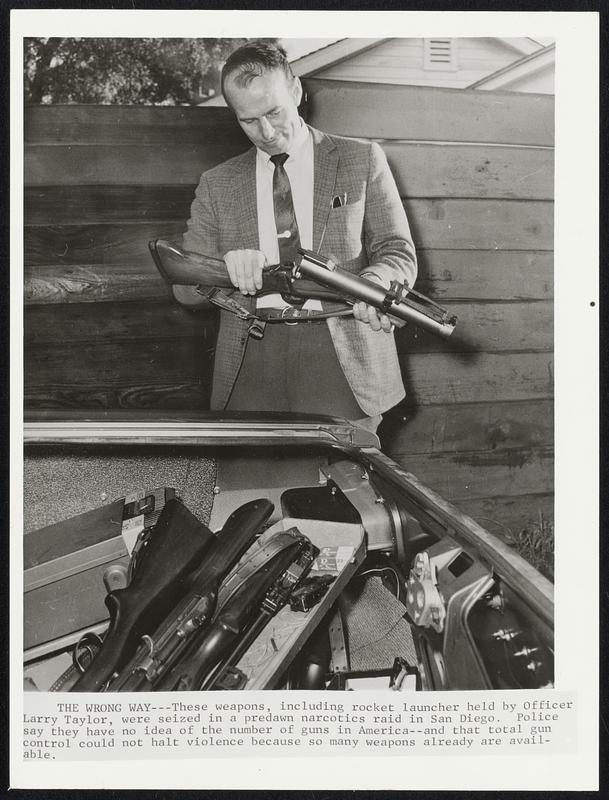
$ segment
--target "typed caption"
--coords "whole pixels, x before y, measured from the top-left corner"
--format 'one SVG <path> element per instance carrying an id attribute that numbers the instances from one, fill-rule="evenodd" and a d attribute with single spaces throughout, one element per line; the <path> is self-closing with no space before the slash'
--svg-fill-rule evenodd
<path id="1" fill-rule="evenodd" d="M 104 700 L 92 695 L 59 696 L 26 694 L 23 718 L 23 759 L 28 762 L 44 760 L 68 761 L 143 758 L 176 758 L 287 754 L 297 756 L 394 755 L 505 754 L 574 752 L 576 747 L 576 702 L 571 694 L 555 692 L 475 693 L 453 695 L 446 693 L 423 697 L 415 693 L 376 693 L 373 700 L 369 694 L 349 693 L 339 700 L 320 698 L 320 693 L 299 694 L 296 699 L 277 693 L 250 693 L 246 696 L 220 693 L 193 696 L 161 693 L 153 695 L 125 695 Z"/>

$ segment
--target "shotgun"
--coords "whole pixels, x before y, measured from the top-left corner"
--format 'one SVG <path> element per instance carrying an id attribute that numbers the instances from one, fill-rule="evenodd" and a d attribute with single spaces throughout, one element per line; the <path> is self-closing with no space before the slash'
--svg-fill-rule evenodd
<path id="1" fill-rule="evenodd" d="M 284 607 L 303 583 L 310 570 L 315 559 L 319 554 L 319 549 L 312 544 L 303 542 L 299 552 L 288 569 L 286 569 L 268 590 L 259 608 L 257 615 L 247 628 L 243 636 L 237 640 L 231 651 L 223 658 L 215 669 L 209 673 L 200 688 L 204 690 L 214 688 L 219 684 L 226 670 L 236 665 L 271 619 Z"/>
<path id="2" fill-rule="evenodd" d="M 186 595 L 150 636 L 146 634 L 134 656 L 109 685 L 109 691 L 150 691 L 183 655 L 195 635 L 209 624 L 215 611 L 220 584 L 231 567 L 246 551 L 272 514 L 274 507 L 270 500 L 260 499 L 249 502 L 238 509 L 228 518 L 220 533 L 216 536 L 204 560 L 188 579 L 189 589 Z"/>
<path id="3" fill-rule="evenodd" d="M 69 691 L 75 692 L 102 691 L 115 671 L 121 668 L 142 636 L 155 628 L 166 612 L 182 595 L 187 587 L 187 576 L 197 565 L 213 541 L 213 534 L 177 499 L 171 499 L 165 505 L 156 524 L 143 544 L 132 580 L 126 588 L 112 591 L 104 599 L 110 614 L 110 624 L 101 647 L 89 666 Z"/>

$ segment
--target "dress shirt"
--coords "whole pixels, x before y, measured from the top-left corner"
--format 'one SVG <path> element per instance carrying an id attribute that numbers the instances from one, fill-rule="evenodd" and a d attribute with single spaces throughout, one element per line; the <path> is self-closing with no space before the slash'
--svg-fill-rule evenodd
<path id="1" fill-rule="evenodd" d="M 312 249 L 314 166 L 313 142 L 307 125 L 300 119 L 301 126 L 295 137 L 284 166 L 289 179 L 301 246 L 306 249 Z M 268 154 L 257 148 L 256 163 L 256 187 L 259 243 L 260 249 L 264 254 L 268 264 L 277 264 L 279 260 L 279 250 L 273 200 L 273 178 L 275 167 Z M 278 293 L 257 298 L 257 307 L 283 308 L 288 306 Z M 303 308 L 321 309 L 321 302 L 308 300 Z"/>

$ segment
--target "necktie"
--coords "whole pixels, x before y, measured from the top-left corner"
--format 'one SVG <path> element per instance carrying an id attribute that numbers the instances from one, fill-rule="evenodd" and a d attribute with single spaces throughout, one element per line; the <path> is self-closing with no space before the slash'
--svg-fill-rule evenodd
<path id="1" fill-rule="evenodd" d="M 289 156 L 286 152 L 269 157 L 275 166 L 273 177 L 273 198 L 276 226 L 278 238 L 280 261 L 283 264 L 294 262 L 297 256 L 297 250 L 300 246 L 300 241 L 298 227 L 294 209 L 291 189 L 289 178 L 285 170 L 284 165 Z"/>

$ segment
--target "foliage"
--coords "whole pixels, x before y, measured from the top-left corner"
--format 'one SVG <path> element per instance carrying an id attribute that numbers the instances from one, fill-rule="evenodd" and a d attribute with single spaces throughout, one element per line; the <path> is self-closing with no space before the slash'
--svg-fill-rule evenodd
<path id="1" fill-rule="evenodd" d="M 513 529 L 495 519 L 477 516 L 477 520 L 486 526 L 488 530 L 514 549 L 527 561 L 552 582 L 554 578 L 554 524 L 539 511 L 537 520 L 531 520 L 514 533 Z"/>
<path id="2" fill-rule="evenodd" d="M 233 49 L 246 41 L 245 39 L 79 38 L 27 38 L 24 45 L 25 101 L 32 104 L 71 103 L 98 104 L 138 104 L 167 105 L 196 104 L 219 91 L 219 76 L 222 63 Z"/>
<path id="3" fill-rule="evenodd" d="M 519 553 L 530 563 L 540 571 L 544 576 L 553 582 L 554 576 L 554 525 L 540 513 L 539 520 L 531 522 L 517 533 L 514 544 Z"/>

